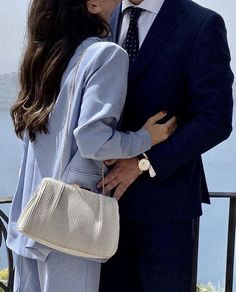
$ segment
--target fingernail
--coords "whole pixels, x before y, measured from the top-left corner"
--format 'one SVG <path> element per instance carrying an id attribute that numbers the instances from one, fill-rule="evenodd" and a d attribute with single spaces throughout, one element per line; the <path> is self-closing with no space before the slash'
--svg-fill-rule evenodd
<path id="1" fill-rule="evenodd" d="M 167 111 L 166 110 L 162 110 L 162 114 L 167 114 Z"/>

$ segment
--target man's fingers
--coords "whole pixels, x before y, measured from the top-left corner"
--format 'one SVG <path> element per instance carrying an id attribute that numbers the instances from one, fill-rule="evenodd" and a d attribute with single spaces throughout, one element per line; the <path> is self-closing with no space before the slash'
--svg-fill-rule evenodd
<path id="1" fill-rule="evenodd" d="M 118 184 L 113 195 L 114 198 L 118 200 L 120 199 L 127 189 L 129 187 L 123 186 L 125 185 L 121 183 L 119 184 Z"/>
<path id="2" fill-rule="evenodd" d="M 115 176 L 114 173 L 111 172 L 107 174 L 104 179 L 104 184 L 106 185 L 110 183 L 112 181 L 113 181 Z M 102 188 L 102 180 L 97 183 L 97 188 Z"/>
<path id="3" fill-rule="evenodd" d="M 132 182 L 134 182 L 140 174 L 137 169 L 137 159 L 136 157 L 128 159 L 118 160 L 111 171 L 107 175 L 105 178 L 105 184 L 104 193 L 107 194 L 114 190 L 115 194 L 115 196 L 120 197 Z M 102 181 L 98 181 L 97 188 L 102 189 Z M 118 187 L 119 184 L 119 189 Z"/>
<path id="4" fill-rule="evenodd" d="M 110 184 L 105 185 L 104 191 L 104 195 L 108 195 L 114 188 L 116 188 L 119 183 L 119 181 L 115 179 L 114 180 L 109 183 Z"/>
<path id="5" fill-rule="evenodd" d="M 117 159 L 110 159 L 112 160 L 107 160 L 103 163 L 105 163 L 105 165 L 110 166 L 116 163 L 117 161 Z"/>

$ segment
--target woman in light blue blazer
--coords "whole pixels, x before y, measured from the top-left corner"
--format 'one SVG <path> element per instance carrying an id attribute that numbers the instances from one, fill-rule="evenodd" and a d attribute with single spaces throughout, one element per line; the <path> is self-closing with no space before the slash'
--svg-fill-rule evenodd
<path id="1" fill-rule="evenodd" d="M 172 134 L 176 126 L 174 118 L 165 124 L 159 125 L 155 123 L 164 117 L 165 113 L 159 113 L 147 121 L 143 128 L 136 132 L 118 132 L 117 128 L 125 101 L 128 66 L 128 57 L 125 51 L 113 43 L 107 42 L 103 39 L 110 33 L 108 23 L 112 11 L 120 1 L 116 0 L 32 0 L 28 22 L 28 41 L 20 71 L 20 92 L 18 98 L 11 111 L 17 136 L 22 138 L 24 147 L 22 165 L 18 184 L 11 208 L 7 244 L 14 252 L 16 256 L 14 291 L 23 292 L 98 292 L 100 271 L 100 263 L 61 253 L 44 246 L 17 232 L 16 224 L 20 214 L 38 185 L 44 177 L 60 178 L 67 183 L 75 183 L 99 193 L 96 187 L 97 182 L 101 179 L 101 171 L 102 161 L 110 159 L 129 158 L 140 154 L 166 139 Z M 65 122 L 70 101 L 70 118 L 68 128 Z M 72 82 L 76 74 L 74 95 L 70 96 Z M 63 145 L 66 140 L 66 150 L 63 154 Z M 78 62 L 80 68 L 75 72 Z M 60 174 L 61 164 L 64 171 Z M 140 174 L 137 167 L 137 175 Z"/>

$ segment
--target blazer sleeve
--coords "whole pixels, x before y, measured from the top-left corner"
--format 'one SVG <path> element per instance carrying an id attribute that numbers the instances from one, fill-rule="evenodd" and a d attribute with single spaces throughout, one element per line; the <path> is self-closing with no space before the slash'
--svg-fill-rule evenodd
<path id="1" fill-rule="evenodd" d="M 141 153 L 151 149 L 151 136 L 144 128 L 136 132 L 119 132 L 117 128 L 123 108 L 125 100 L 127 88 L 128 64 L 128 56 L 126 52 L 116 44 L 105 42 L 101 42 L 95 44 L 88 48 L 84 57 L 84 61 L 88 60 L 89 63 L 86 74 L 86 79 L 84 83 L 84 87 L 80 114 L 77 127 L 74 131 L 74 136 L 76 140 L 81 156 L 85 158 L 100 160 L 128 158 L 136 156 Z"/>
<path id="2" fill-rule="evenodd" d="M 188 120 L 185 124 L 180 126 L 174 134 L 167 141 L 152 148 L 147 154 L 157 174 L 156 179 L 162 181 L 167 179 L 179 171 L 181 167 L 187 164 L 225 139 L 229 136 L 232 130 L 232 112 L 233 106 L 232 91 L 233 75 L 230 66 L 230 54 L 227 41 L 225 25 L 221 16 L 217 14 L 211 14 L 205 21 L 201 27 L 197 36 L 195 42 L 189 61 L 187 72 L 188 93 L 190 101 L 188 108 Z"/>

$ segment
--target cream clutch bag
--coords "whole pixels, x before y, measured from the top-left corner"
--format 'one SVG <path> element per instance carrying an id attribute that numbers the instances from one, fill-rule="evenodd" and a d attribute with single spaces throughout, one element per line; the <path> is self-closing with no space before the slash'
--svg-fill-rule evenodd
<path id="1" fill-rule="evenodd" d="M 44 245 L 59 251 L 73 255 L 93 260 L 105 261 L 111 257 L 116 252 L 119 238 L 119 220 L 118 203 L 116 199 L 84 189 L 76 185 L 70 185 L 56 179 L 50 178 L 44 178 L 41 182 L 21 214 L 18 220 L 17 225 L 18 230 L 27 236 Z M 82 54 L 76 68 L 74 77 L 68 98 L 69 104 L 66 118 L 67 132 L 68 128 L 71 100 L 74 94 L 75 80 Z M 60 178 L 62 175 L 62 161 L 66 148 L 66 139 L 63 146 L 63 153 L 60 165 Z M 102 168 L 103 189 L 104 191 L 104 171 Z"/>
<path id="2" fill-rule="evenodd" d="M 23 211 L 19 218 L 17 226 L 19 231 L 36 241 L 44 245 L 59 251 L 89 259 L 105 261 L 111 257 L 116 252 L 119 238 L 119 219 L 118 204 L 116 199 L 88 191 L 77 186 L 66 184 L 61 181 L 50 178 L 44 178 Z"/>

